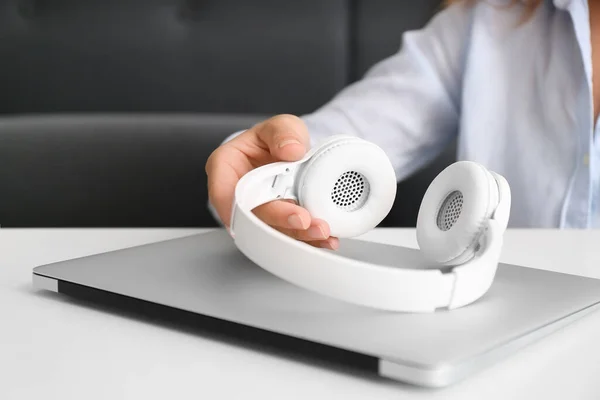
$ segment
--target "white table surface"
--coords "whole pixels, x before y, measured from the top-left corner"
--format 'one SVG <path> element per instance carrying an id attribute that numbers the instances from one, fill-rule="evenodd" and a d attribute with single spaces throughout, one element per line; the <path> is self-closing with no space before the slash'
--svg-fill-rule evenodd
<path id="1" fill-rule="evenodd" d="M 526 348 L 520 352 L 456 385 L 440 390 L 422 389 L 395 382 L 318 366 L 273 353 L 267 353 L 199 335 L 129 318 L 100 308 L 88 307 L 59 294 L 34 291 L 31 286 L 31 269 L 37 265 L 197 233 L 203 230 L 143 229 L 44 229 L 22 230 L 0 229 L 0 400 L 32 399 L 145 399 L 446 399 L 600 399 L 600 313 L 595 313 Z M 600 231 L 566 231 L 510 230 L 506 233 L 502 261 L 539 268 L 600 278 Z M 417 247 L 413 229 L 378 229 L 362 237 L 366 239 Z"/>

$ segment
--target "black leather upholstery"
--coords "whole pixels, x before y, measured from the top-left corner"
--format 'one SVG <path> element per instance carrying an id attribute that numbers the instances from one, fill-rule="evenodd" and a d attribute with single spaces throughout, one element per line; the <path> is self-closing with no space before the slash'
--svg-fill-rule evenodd
<path id="1" fill-rule="evenodd" d="M 402 34 L 408 30 L 419 29 L 427 23 L 433 14 L 441 9 L 440 0 L 401 1 L 397 0 L 364 0 L 355 2 L 355 23 L 356 29 L 354 42 L 355 52 L 355 59 L 352 64 L 354 80 L 360 78 L 373 64 L 398 51 L 401 46 Z"/>
<path id="2" fill-rule="evenodd" d="M 256 113 L 309 112 L 345 85 L 348 77 L 348 8 L 345 0 L 306 0 L 300 1 L 244 0 L 0 0 L 0 112 L 147 111 L 155 112 L 182 111 L 217 113 Z"/>
<path id="3" fill-rule="evenodd" d="M 0 0 L 0 226 L 59 226 L 216 226 L 206 207 L 205 160 L 213 149 L 229 134 L 270 115 L 280 113 L 302 114 L 316 109 L 352 81 L 359 79 L 372 64 L 399 50 L 402 32 L 422 26 L 437 9 L 437 1 L 402 2 L 395 0 L 307 0 L 301 1 L 241 0 Z M 421 197 L 430 180 L 453 156 L 451 151 L 427 169 L 399 185 L 397 205 L 383 226 L 414 226 Z"/>
<path id="4" fill-rule="evenodd" d="M 5 227 L 120 226 L 137 227 L 172 226 L 182 227 L 214 225 L 214 220 L 208 215 L 206 208 L 207 189 L 206 185 L 205 162 L 210 153 L 222 140 L 225 135 L 256 123 L 261 117 L 240 116 L 188 115 L 98 115 L 94 116 L 49 116 L 0 118 L 0 180 L 2 187 L 0 198 L 0 226 Z"/>

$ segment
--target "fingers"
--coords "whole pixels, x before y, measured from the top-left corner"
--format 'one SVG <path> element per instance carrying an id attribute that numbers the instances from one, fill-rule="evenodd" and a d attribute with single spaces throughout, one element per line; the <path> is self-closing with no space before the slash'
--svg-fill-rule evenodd
<path id="1" fill-rule="evenodd" d="M 280 232 L 295 239 L 306 242 L 316 247 L 325 248 L 336 251 L 339 247 L 339 239 L 330 236 L 330 229 L 326 221 L 319 219 L 312 219 L 307 210 L 297 205 L 292 200 L 284 200 L 280 201 L 273 201 L 257 208 L 253 211 L 257 217 Z"/>
<path id="2" fill-rule="evenodd" d="M 337 250 L 339 247 L 339 239 L 331 236 L 326 239 L 322 240 L 316 240 L 307 238 L 304 232 L 285 229 L 277 229 L 281 232 L 297 240 L 302 241 L 314 247 L 321 248 L 325 248 L 331 250 Z"/>
<path id="3" fill-rule="evenodd" d="M 257 217 L 269 225 L 280 228 L 298 230 L 305 230 L 309 228 L 311 224 L 311 216 L 307 210 L 290 201 L 273 201 L 260 206 L 253 211 Z"/>
<path id="4" fill-rule="evenodd" d="M 292 115 L 278 115 L 258 124 L 215 150 L 207 160 L 206 167 L 208 182 L 209 201 L 226 227 L 230 227 L 232 206 L 236 186 L 241 177 L 253 169 L 274 161 L 294 161 L 303 157 L 310 146 L 309 134 L 307 128 L 301 119 Z M 256 209 L 256 215 L 270 225 L 307 232 L 311 224 L 309 212 L 291 203 L 279 202 L 272 202 Z M 315 229 L 311 230 L 312 234 L 316 234 Z"/>
<path id="5" fill-rule="evenodd" d="M 325 240 L 309 241 L 303 241 L 306 243 L 314 247 L 321 248 L 329 249 L 330 250 L 338 250 L 339 248 L 339 239 L 335 237 L 330 237 Z M 300 240 L 302 239 L 297 239 Z"/>
<path id="6" fill-rule="evenodd" d="M 292 115 L 278 115 L 257 126 L 255 130 L 257 138 L 267 146 L 271 154 L 275 159 L 283 161 L 295 161 L 301 159 L 310 147 L 310 142 L 308 129 L 301 119 Z"/>
<path id="7" fill-rule="evenodd" d="M 339 239 L 330 236 L 330 229 L 326 221 L 319 219 L 312 219 L 310 226 L 306 229 L 297 229 L 273 226 L 275 229 L 295 239 L 306 242 L 316 247 L 327 248 L 333 250 L 337 250 L 339 247 Z"/>
<path id="8" fill-rule="evenodd" d="M 285 234 L 298 240 L 305 241 L 326 241 L 330 236 L 329 229 L 327 225 L 324 221 L 318 220 L 313 220 L 310 226 L 306 229 L 295 229 L 275 227 L 277 229 L 281 232 Z"/>
<path id="9" fill-rule="evenodd" d="M 334 237 L 330 237 L 326 240 L 324 241 L 310 242 L 306 242 L 309 244 L 316 247 L 321 248 L 325 248 L 331 250 L 338 250 L 339 248 L 339 239 Z"/>

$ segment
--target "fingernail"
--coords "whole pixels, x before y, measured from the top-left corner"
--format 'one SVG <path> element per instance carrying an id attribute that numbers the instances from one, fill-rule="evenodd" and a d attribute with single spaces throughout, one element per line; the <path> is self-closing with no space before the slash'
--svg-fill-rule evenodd
<path id="1" fill-rule="evenodd" d="M 279 149 L 280 148 L 282 148 L 288 145 L 293 144 L 301 144 L 298 140 L 294 139 L 290 139 L 282 141 L 278 144 Z"/>
<path id="2" fill-rule="evenodd" d="M 288 223 L 292 229 L 304 229 L 304 227 L 301 219 L 299 215 L 297 214 L 293 214 L 288 217 Z"/>
<path id="3" fill-rule="evenodd" d="M 337 250 L 339 247 L 339 241 L 334 239 L 332 239 L 323 243 L 323 247 L 324 247 L 331 250 Z"/>
<path id="4" fill-rule="evenodd" d="M 320 226 L 311 226 L 307 231 L 308 235 L 313 239 L 326 239 L 326 236 L 323 230 Z"/>

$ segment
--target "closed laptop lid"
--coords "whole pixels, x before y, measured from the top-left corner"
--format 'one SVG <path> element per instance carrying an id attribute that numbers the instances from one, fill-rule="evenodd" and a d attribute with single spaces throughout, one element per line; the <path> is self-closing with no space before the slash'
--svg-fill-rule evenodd
<path id="1" fill-rule="evenodd" d="M 80 296 L 86 289 L 160 306 L 162 311 L 171 309 L 195 315 L 214 318 L 267 333 L 272 333 L 324 346 L 345 351 L 377 369 L 380 374 L 420 384 L 437 386 L 449 383 L 472 372 L 493 359 L 553 330 L 600 303 L 600 280 L 500 263 L 495 281 L 487 294 L 475 303 L 460 309 L 426 314 L 409 314 L 380 311 L 352 305 L 297 287 L 274 276 L 252 263 L 239 252 L 225 230 L 215 230 L 210 232 L 37 267 L 33 270 L 38 286 Z M 350 257 L 376 262 L 394 267 L 399 261 L 414 258 L 418 250 L 352 239 L 341 240 L 340 251 Z"/>

